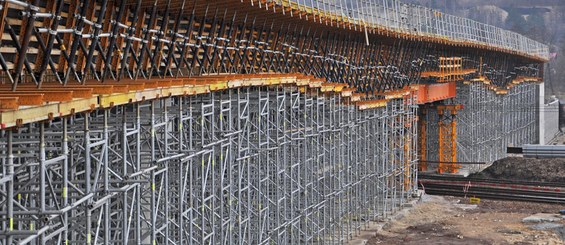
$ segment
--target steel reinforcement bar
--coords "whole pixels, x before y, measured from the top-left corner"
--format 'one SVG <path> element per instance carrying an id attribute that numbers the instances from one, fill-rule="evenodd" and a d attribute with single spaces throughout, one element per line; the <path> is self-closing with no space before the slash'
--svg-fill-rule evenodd
<path id="1" fill-rule="evenodd" d="M 416 189 L 416 116 L 415 93 L 405 93 L 385 101 L 356 103 L 353 95 L 341 86 L 289 75 L 285 76 L 266 75 L 219 79 L 205 78 L 206 82 L 188 81 L 177 94 L 178 87 L 162 82 L 153 82 L 155 87 L 124 93 L 111 93 L 114 104 L 107 100 L 109 95 L 96 95 L 96 101 L 107 103 L 61 116 L 57 114 L 0 130 L 1 171 L 0 176 L 0 244 L 282 244 L 310 244 L 314 243 L 343 244 L 371 221 L 385 217 L 399 209 Z M 24 115 L 28 107 L 49 108 L 49 104 L 21 107 L 16 111 Z M 80 98 L 75 98 L 76 106 L 82 105 Z M 61 106 L 68 102 L 52 102 Z M 152 81 L 144 81 L 149 88 Z M 206 85 L 208 90 L 198 87 Z"/>

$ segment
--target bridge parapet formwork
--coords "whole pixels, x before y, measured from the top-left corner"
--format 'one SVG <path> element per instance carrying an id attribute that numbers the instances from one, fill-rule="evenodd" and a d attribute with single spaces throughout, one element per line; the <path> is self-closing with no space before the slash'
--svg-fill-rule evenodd
<path id="1" fill-rule="evenodd" d="M 366 32 L 381 29 L 381 32 L 389 31 L 395 36 L 408 35 L 417 38 L 440 38 L 444 43 L 463 46 L 472 45 L 503 49 L 518 54 L 537 58 L 543 60 L 549 60 L 549 51 L 548 46 L 517 33 L 469 19 L 447 14 L 436 10 L 416 5 L 403 3 L 397 0 L 367 1 L 358 0 L 349 2 L 349 4 L 337 4 L 329 0 L 309 1 L 300 0 L 284 1 L 268 0 L 264 6 L 271 6 L 272 11 L 284 11 L 285 7 L 298 10 L 298 18 L 309 18 L 313 21 L 327 24 L 329 22 L 339 27 L 353 29 Z M 297 14 L 289 11 L 289 15 Z M 277 5 L 282 7 L 277 10 Z"/>

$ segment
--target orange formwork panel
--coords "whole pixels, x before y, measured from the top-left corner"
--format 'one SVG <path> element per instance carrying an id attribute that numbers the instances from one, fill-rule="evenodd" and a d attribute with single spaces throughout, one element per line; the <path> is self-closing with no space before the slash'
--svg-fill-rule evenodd
<path id="1" fill-rule="evenodd" d="M 447 82 L 449 83 L 427 84 L 422 84 L 418 85 L 418 89 L 417 100 L 418 104 L 423 104 L 446 99 L 453 98 L 456 96 L 456 82 Z"/>

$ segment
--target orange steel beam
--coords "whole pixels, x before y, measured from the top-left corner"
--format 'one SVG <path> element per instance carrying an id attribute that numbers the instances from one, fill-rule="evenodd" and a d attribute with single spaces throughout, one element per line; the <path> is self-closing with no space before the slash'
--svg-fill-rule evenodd
<path id="1" fill-rule="evenodd" d="M 418 104 L 423 104 L 432 102 L 456 97 L 456 82 L 447 82 L 449 83 L 427 84 L 422 84 L 418 85 L 418 95 L 417 99 Z"/>
<path id="2" fill-rule="evenodd" d="M 446 124 L 442 121 L 438 122 L 439 129 L 438 133 L 439 143 L 439 150 L 438 148 L 439 155 L 439 159 L 440 163 L 439 163 L 437 171 L 441 174 L 445 172 L 445 169 L 444 162 L 446 158 L 445 155 L 445 147 L 444 136 L 445 132 L 444 128 L 445 128 L 444 124 Z M 444 115 L 442 114 L 441 113 L 440 117 Z"/>
<path id="3" fill-rule="evenodd" d="M 456 142 L 457 134 L 456 130 L 457 124 L 455 118 L 453 118 L 450 127 L 451 125 L 451 138 L 449 144 L 450 142 L 451 148 L 451 158 L 452 160 L 450 164 L 448 164 L 449 171 L 452 173 L 456 173 L 457 171 L 460 167 L 458 164 L 453 164 L 458 161 L 457 160 L 457 147 Z M 452 115 L 456 114 L 456 111 L 452 111 Z"/>

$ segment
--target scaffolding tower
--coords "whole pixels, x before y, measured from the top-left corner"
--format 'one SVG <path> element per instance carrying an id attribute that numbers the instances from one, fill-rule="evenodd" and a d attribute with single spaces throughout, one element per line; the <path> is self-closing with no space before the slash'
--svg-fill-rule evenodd
<path id="1" fill-rule="evenodd" d="M 372 221 L 384 218 L 398 210 L 416 190 L 416 106 L 413 95 L 391 100 L 382 108 L 360 110 L 338 95 L 325 93 L 303 87 L 276 86 L 272 87 L 244 87 L 191 96 L 169 97 L 100 109 L 47 121 L 40 121 L 1 131 L 0 146 L 2 157 L 0 214 L 2 218 L 1 243 L 76 244 L 297 244 L 312 243 L 343 244 Z"/>

